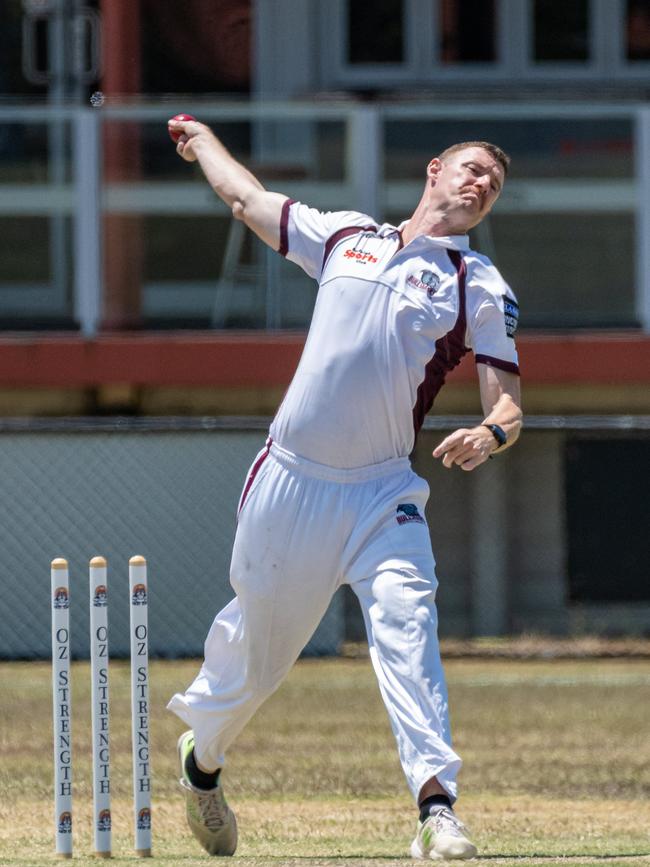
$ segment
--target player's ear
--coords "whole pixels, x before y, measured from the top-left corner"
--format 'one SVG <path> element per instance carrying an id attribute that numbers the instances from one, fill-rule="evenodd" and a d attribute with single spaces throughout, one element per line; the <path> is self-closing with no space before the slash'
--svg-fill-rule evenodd
<path id="1" fill-rule="evenodd" d="M 435 157 L 430 162 L 427 167 L 427 178 L 431 181 L 435 183 L 436 181 L 442 166 L 442 164 L 439 158 Z"/>

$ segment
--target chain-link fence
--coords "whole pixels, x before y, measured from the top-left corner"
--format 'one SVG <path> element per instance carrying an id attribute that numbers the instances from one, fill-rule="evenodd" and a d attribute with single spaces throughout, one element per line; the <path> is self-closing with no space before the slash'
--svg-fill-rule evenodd
<path id="1" fill-rule="evenodd" d="M 60 555 L 70 561 L 73 654 L 88 655 L 88 560 L 98 553 L 108 558 L 111 653 L 128 654 L 128 559 L 142 553 L 149 562 L 151 653 L 158 656 L 199 655 L 214 614 L 233 596 L 228 577 L 238 499 L 248 466 L 265 441 L 269 418 L 0 420 L 0 467 L 4 495 L 0 500 L 0 543 L 4 569 L 0 632 L 0 657 L 47 658 L 50 653 L 49 563 Z M 433 417 L 427 418 L 413 456 L 415 470 L 428 481 L 432 494 L 426 509 L 440 583 L 437 596 L 441 637 L 530 633 L 646 635 L 650 621 L 648 514 L 642 471 L 650 455 L 650 417 L 528 417 L 526 431 L 517 447 L 470 474 L 445 470 L 430 454 L 446 431 L 476 423 L 472 418 Z M 344 642 L 364 642 L 366 633 L 353 592 L 346 586 L 339 591 L 306 651 L 312 654 L 336 654 Z"/>
<path id="2" fill-rule="evenodd" d="M 0 473 L 4 490 L 0 503 L 0 535 L 4 574 L 0 657 L 45 658 L 50 654 L 49 564 L 54 557 L 65 557 L 70 563 L 72 653 L 76 656 L 88 656 L 88 560 L 98 553 L 108 559 L 110 654 L 128 654 L 128 559 L 136 553 L 146 556 L 149 567 L 150 605 L 150 653 L 159 656 L 201 655 L 204 639 L 215 613 L 233 596 L 228 577 L 237 505 L 247 468 L 265 440 L 265 422 L 250 420 L 231 430 L 228 423 L 190 419 L 185 422 L 109 420 L 25 423 L 23 432 L 5 423 L 0 438 Z M 342 600 L 337 596 L 308 647 L 307 653 L 336 653 L 342 638 Z"/>

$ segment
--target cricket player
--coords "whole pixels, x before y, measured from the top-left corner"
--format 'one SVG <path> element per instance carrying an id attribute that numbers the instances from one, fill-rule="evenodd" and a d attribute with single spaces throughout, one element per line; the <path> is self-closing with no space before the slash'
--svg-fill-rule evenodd
<path id="1" fill-rule="evenodd" d="M 475 355 L 484 420 L 474 428 L 453 431 L 432 451 L 445 467 L 471 471 L 516 442 L 521 426 L 519 374 L 514 338 L 518 309 L 515 297 L 489 259 L 469 249 L 467 232 L 489 214 L 503 187 L 510 159 L 496 145 L 475 141 L 453 145 L 428 163 L 423 195 L 410 219 L 398 226 L 379 224 L 369 215 L 352 211 L 325 213 L 266 189 L 245 167 L 238 163 L 205 125 L 195 121 L 173 121 L 169 128 L 180 135 L 176 151 L 186 162 L 198 161 L 213 190 L 256 235 L 319 282 L 319 290 L 307 340 L 297 371 L 272 424 L 266 444 L 253 463 L 242 492 L 230 576 L 236 596 L 216 617 L 205 642 L 205 660 L 197 677 L 184 694 L 174 695 L 168 706 L 191 728 L 179 738 L 178 750 L 189 825 L 204 848 L 215 856 L 235 853 L 238 826 L 218 781 L 228 748 L 262 702 L 279 686 L 316 628 L 338 586 L 348 582 L 359 598 L 367 630 L 371 659 L 392 726 L 406 779 L 420 812 L 411 855 L 419 859 L 466 859 L 477 851 L 453 809 L 460 759 L 452 747 L 446 689 L 437 636 L 435 563 L 424 513 L 430 489 L 412 470 L 409 459 L 420 426 L 446 376 L 470 349 Z"/>

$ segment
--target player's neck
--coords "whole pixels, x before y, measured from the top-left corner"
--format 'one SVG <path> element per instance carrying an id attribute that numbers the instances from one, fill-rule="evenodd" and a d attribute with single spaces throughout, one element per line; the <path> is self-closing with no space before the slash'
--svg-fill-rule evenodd
<path id="1" fill-rule="evenodd" d="M 432 237 L 440 237 L 453 235 L 466 234 L 467 229 L 463 226 L 446 211 L 444 207 L 435 207 L 423 198 L 418 205 L 412 216 L 402 231 L 402 237 L 405 245 L 419 235 L 428 235 Z"/>

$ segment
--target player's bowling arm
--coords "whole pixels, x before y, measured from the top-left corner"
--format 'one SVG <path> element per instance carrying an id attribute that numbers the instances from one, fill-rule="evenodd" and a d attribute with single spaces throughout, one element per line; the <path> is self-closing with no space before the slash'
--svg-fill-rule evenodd
<path id="1" fill-rule="evenodd" d="M 198 161 L 206 178 L 216 193 L 232 210 L 234 217 L 241 220 L 266 243 L 277 250 L 280 243 L 280 223 L 282 207 L 287 197 L 281 194 L 267 191 L 256 177 L 244 166 L 235 159 L 207 126 L 195 121 L 170 121 L 169 126 L 175 132 L 182 132 L 177 145 L 177 153 L 188 162 Z"/>
<path id="2" fill-rule="evenodd" d="M 268 191 L 263 189 L 251 191 L 232 206 L 234 218 L 241 219 L 264 242 L 277 251 L 280 246 L 280 231 L 282 208 L 288 197 L 282 194 Z"/>
<path id="3" fill-rule="evenodd" d="M 443 465 L 448 468 L 456 465 L 467 471 L 472 470 L 486 461 L 497 448 L 503 450 L 513 444 L 519 436 L 522 420 L 519 377 L 515 374 L 479 363 L 477 367 L 478 372 L 481 398 L 485 419 L 480 425 L 470 429 L 458 429 L 444 439 L 433 451 L 433 457 L 442 458 Z M 506 433 L 507 443 L 500 447 L 487 424 L 496 424 Z"/>

